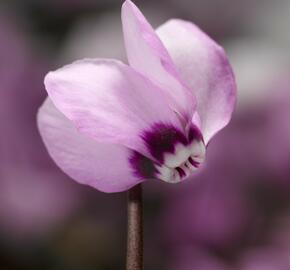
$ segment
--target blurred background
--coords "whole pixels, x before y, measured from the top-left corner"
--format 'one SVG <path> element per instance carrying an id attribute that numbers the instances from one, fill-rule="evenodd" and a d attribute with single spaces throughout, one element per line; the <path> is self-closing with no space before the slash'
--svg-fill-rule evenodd
<path id="1" fill-rule="evenodd" d="M 155 181 L 144 183 L 145 213 L 145 269 L 160 270 L 290 270 L 290 51 L 290 0 L 283 0 L 173 0 L 147 1 L 135 0 L 152 25 L 157 26 L 173 16 L 193 21 L 211 36 L 224 46 L 235 71 L 239 93 L 237 107 L 230 125 L 216 136 L 208 148 L 206 167 L 190 181 L 174 186 Z M 121 0 L 1 0 L 0 5 L 0 245 L 0 270 L 93 270 L 124 269 L 126 240 L 126 193 L 105 194 L 76 183 L 63 174 L 49 158 L 36 128 L 36 112 L 46 95 L 43 85 L 43 76 L 49 71 L 77 59 L 87 57 L 111 57 L 125 60 L 121 29 L 120 12 Z"/>

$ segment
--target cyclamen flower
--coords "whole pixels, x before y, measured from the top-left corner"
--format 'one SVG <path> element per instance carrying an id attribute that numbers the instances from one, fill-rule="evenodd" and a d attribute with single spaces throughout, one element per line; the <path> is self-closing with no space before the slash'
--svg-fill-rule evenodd
<path id="1" fill-rule="evenodd" d="M 122 21 L 124 38 L 129 65 L 113 59 L 87 59 L 78 61 L 48 74 L 45 79 L 45 84 L 49 97 L 39 110 L 38 119 L 39 129 L 49 153 L 61 169 L 78 182 L 92 186 L 104 192 L 117 192 L 126 190 L 139 183 L 149 179 L 159 179 L 171 183 L 178 183 L 185 179 L 205 161 L 206 146 L 212 137 L 229 122 L 236 99 L 236 87 L 232 71 L 223 49 L 192 23 L 176 19 L 171 20 L 162 25 L 155 31 L 143 15 L 131 1 L 127 0 L 122 7 Z"/>

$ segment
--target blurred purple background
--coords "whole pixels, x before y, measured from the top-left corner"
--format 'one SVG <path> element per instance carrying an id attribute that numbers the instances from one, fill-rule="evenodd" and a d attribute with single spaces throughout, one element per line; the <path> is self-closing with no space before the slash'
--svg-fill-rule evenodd
<path id="1" fill-rule="evenodd" d="M 225 47 L 236 74 L 239 92 L 237 107 L 231 122 L 211 143 L 208 148 L 206 167 L 190 181 L 174 186 L 152 181 L 145 184 L 145 269 L 156 270 L 290 270 L 290 54 L 290 2 L 286 0 L 239 1 L 227 0 L 181 0 L 139 1 L 138 5 L 153 25 L 157 26 L 173 16 L 193 21 Z M 43 85 L 43 78 L 47 71 L 77 59 L 87 57 L 113 57 L 126 61 L 121 32 L 120 9 L 122 2 L 115 0 L 36 0 L 10 1 L 0 2 L 0 122 L 1 126 L 0 145 L 0 270 L 89 270 L 94 269 L 107 270 L 124 268 L 126 239 L 126 194 L 105 194 L 75 183 L 62 173 L 50 159 L 39 136 L 36 126 L 36 112 L 46 95 Z"/>

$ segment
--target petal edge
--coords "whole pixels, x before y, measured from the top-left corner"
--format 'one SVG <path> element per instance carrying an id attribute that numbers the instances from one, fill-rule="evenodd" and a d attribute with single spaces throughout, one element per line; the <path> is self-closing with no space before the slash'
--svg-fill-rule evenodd
<path id="1" fill-rule="evenodd" d="M 160 26 L 157 30 L 158 35 L 167 49 L 174 63 L 183 79 L 187 82 L 197 99 L 197 111 L 201 120 L 201 127 L 206 144 L 220 130 L 227 125 L 230 120 L 236 101 L 236 85 L 233 72 L 225 53 L 222 47 L 220 46 L 194 24 L 190 22 L 177 19 L 173 19 Z"/>
<path id="2" fill-rule="evenodd" d="M 45 79 L 45 85 L 49 96 L 55 105 L 66 117 L 72 121 L 79 131 L 98 141 L 120 144 L 132 149 L 150 158 L 141 136 L 142 132 L 157 122 L 170 123 L 179 129 L 183 128 L 175 112 L 171 110 L 164 95 L 160 89 L 149 80 L 139 73 L 130 67 L 118 61 L 105 59 L 85 59 L 71 64 L 48 74 Z"/>
<path id="3" fill-rule="evenodd" d="M 128 189 L 142 181 L 135 176 L 133 171 L 130 167 L 130 158 L 132 151 L 120 145 L 106 144 L 100 143 L 78 132 L 70 121 L 63 114 L 58 111 L 48 97 L 39 110 L 37 117 L 38 128 L 49 154 L 59 167 L 63 171 L 79 183 L 91 186 L 101 191 L 110 193 L 113 192 L 120 192 Z"/>
<path id="4" fill-rule="evenodd" d="M 181 78 L 168 52 L 150 24 L 135 4 L 131 0 L 126 0 L 122 7 L 122 21 L 125 46 L 129 63 L 135 69 L 143 74 L 159 86 L 165 92 L 168 97 L 169 102 L 172 109 L 179 113 L 182 118 L 186 121 L 190 119 L 195 111 L 196 103 L 195 98 L 190 91 L 187 86 Z"/>

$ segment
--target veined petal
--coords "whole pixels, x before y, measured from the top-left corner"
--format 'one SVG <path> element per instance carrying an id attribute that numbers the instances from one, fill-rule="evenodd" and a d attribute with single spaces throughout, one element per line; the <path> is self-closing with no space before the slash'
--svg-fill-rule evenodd
<path id="1" fill-rule="evenodd" d="M 123 31 L 128 60 L 130 65 L 160 86 L 168 98 L 169 103 L 173 110 L 179 113 L 182 118 L 187 121 L 191 118 L 195 110 L 195 99 L 194 97 L 188 88 L 182 81 L 167 51 L 152 27 L 140 11 L 130 0 L 126 0 L 122 7 L 122 17 Z"/>
<path id="2" fill-rule="evenodd" d="M 175 19 L 169 21 L 157 29 L 157 33 L 168 51 L 181 76 L 191 88 L 197 100 L 197 111 L 200 117 L 202 133 L 206 143 L 221 129 L 229 122 L 235 104 L 236 96 L 236 86 L 232 70 L 225 54 L 224 50 L 196 26 L 189 22 Z"/>
<path id="3" fill-rule="evenodd" d="M 55 105 L 68 119 L 72 120 L 79 131 L 101 142 L 109 142 L 123 145 L 136 151 L 146 156 L 150 156 L 145 144 L 142 134 L 157 123 L 164 123 L 175 127 L 183 133 L 183 128 L 175 112 L 169 107 L 162 91 L 149 80 L 128 66 L 113 60 L 88 59 L 79 61 L 48 74 L 45 79 L 45 85 L 51 99 Z"/>
<path id="4" fill-rule="evenodd" d="M 58 111 L 48 97 L 38 112 L 38 127 L 49 153 L 58 166 L 67 174 L 75 180 L 80 183 L 89 185 L 101 191 L 108 192 L 117 192 L 126 190 L 143 180 L 136 176 L 131 168 L 130 159 L 132 155 L 132 150 L 120 145 L 116 145 L 108 143 L 100 143 L 77 131 L 72 122 L 65 117 L 62 113 Z"/>

